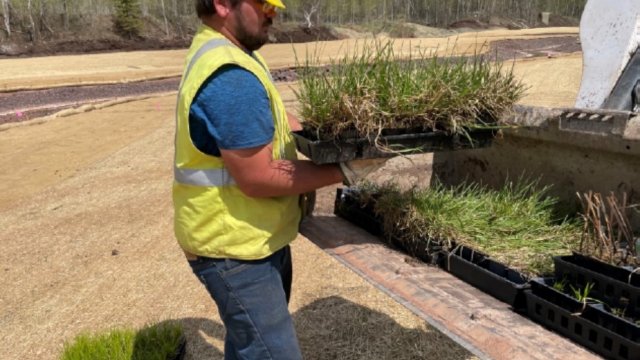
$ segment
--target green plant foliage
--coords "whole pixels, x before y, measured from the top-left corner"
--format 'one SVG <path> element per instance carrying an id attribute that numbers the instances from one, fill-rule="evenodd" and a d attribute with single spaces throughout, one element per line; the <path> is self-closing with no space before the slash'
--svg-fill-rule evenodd
<path id="1" fill-rule="evenodd" d="M 371 0 L 330 0 L 322 1 L 300 0 L 286 0 L 287 10 L 283 12 L 283 16 L 290 20 L 300 17 L 314 3 L 318 4 L 321 22 L 340 24 L 375 23 L 382 20 L 415 22 L 433 26 L 446 27 L 457 20 L 466 19 L 477 19 L 481 21 L 489 21 L 491 17 L 521 19 L 529 23 L 539 23 L 539 13 L 545 11 L 560 15 L 578 17 L 584 7 L 586 0 L 435 0 L 409 1 Z"/>
<path id="2" fill-rule="evenodd" d="M 553 284 L 553 288 L 558 291 L 564 293 L 566 288 L 567 283 L 567 279 L 565 278 L 564 277 L 561 281 L 557 281 L 557 279 Z"/>
<path id="3" fill-rule="evenodd" d="M 589 295 L 595 283 L 587 283 L 584 288 L 579 287 L 575 287 L 572 285 L 570 285 L 571 295 L 576 299 L 584 305 L 581 310 L 578 314 L 582 313 L 585 309 L 588 303 L 597 303 L 604 304 L 603 302 L 597 299 L 590 297 Z"/>
<path id="4" fill-rule="evenodd" d="M 355 132 L 359 138 L 379 134 L 382 130 L 403 128 L 421 131 L 444 131 L 451 134 L 464 134 L 468 129 L 499 125 L 500 116 L 520 99 L 525 87 L 515 79 L 511 71 L 503 71 L 501 64 L 493 63 L 479 55 L 469 58 L 452 58 L 442 59 L 423 52 L 411 58 L 396 56 L 393 42 L 365 42 L 362 51 L 345 57 L 332 63 L 329 68 L 316 66 L 320 61 L 307 58 L 301 72 L 300 87 L 296 94 L 300 104 L 305 129 L 330 137 L 339 137 L 346 132 Z"/>
<path id="5" fill-rule="evenodd" d="M 380 24 L 387 24 L 409 22 L 435 27 L 447 27 L 458 20 L 475 19 L 486 23 L 492 19 L 502 19 L 507 26 L 511 23 L 533 26 L 540 25 L 539 13 L 543 11 L 571 19 L 576 26 L 586 0 L 436 0 L 410 1 L 361 0 L 285 0 L 286 9 L 280 12 L 275 22 L 306 23 L 306 17 L 315 6 L 312 18 L 314 25 L 362 26 L 373 31 L 386 31 L 392 36 L 409 37 L 408 29 L 392 28 L 381 29 Z M 64 30 L 66 36 L 80 35 L 84 37 L 94 32 L 96 37 L 104 33 L 98 24 L 104 16 L 115 17 L 115 0 L 4 0 L 0 10 L 2 20 L 0 35 L 15 39 L 31 36 L 32 41 L 54 39 Z M 168 36 L 186 37 L 193 33 L 199 21 L 196 16 L 193 1 L 177 0 L 144 0 L 144 20 L 167 27 Z M 154 26 L 148 26 L 149 30 L 153 31 Z"/>
<path id="6" fill-rule="evenodd" d="M 114 19 L 114 25 L 118 33 L 123 36 L 130 38 L 138 37 L 142 31 L 143 24 L 142 19 L 142 14 L 140 4 L 138 0 L 114 0 L 116 9 Z"/>
<path id="7" fill-rule="evenodd" d="M 577 288 L 572 285 L 570 285 L 570 287 L 573 297 L 577 299 L 579 301 L 585 303 L 588 301 L 593 300 L 591 297 L 589 297 L 590 292 L 594 285 L 593 283 L 587 283 L 585 287 L 583 288 L 577 287 Z"/>
<path id="8" fill-rule="evenodd" d="M 575 221 L 559 218 L 555 214 L 554 209 L 557 199 L 546 195 L 548 188 L 539 188 L 536 181 L 521 180 L 510 182 L 498 190 L 489 189 L 476 184 L 464 184 L 450 188 L 438 183 L 427 189 L 418 189 L 402 192 L 393 184 L 363 186 L 362 192 L 370 194 L 363 196 L 363 201 L 375 198 L 375 210 L 384 220 L 383 228 L 386 234 L 403 233 L 403 240 L 413 247 L 417 242 L 434 241 L 467 246 L 487 254 L 496 260 L 531 276 L 545 275 L 552 272 L 552 255 L 569 254 L 571 249 L 580 239 L 581 225 Z"/>
<path id="9" fill-rule="evenodd" d="M 612 308 L 611 311 L 612 314 L 619 317 L 624 318 L 626 317 L 626 308 Z"/>
<path id="10" fill-rule="evenodd" d="M 348 26 L 356 31 L 374 34 L 387 33 L 389 37 L 396 38 L 415 38 L 415 29 L 405 22 L 399 21 L 377 21 L 373 22 L 368 22 L 360 24 L 352 24 Z"/>
<path id="11" fill-rule="evenodd" d="M 65 344 L 61 360 L 84 360 L 88 359 L 97 360 L 165 360 L 174 356 L 183 337 L 182 327 L 176 323 L 166 323 L 159 325 L 147 326 L 140 330 L 126 329 L 117 329 L 99 334 L 80 334 L 70 343 Z"/>

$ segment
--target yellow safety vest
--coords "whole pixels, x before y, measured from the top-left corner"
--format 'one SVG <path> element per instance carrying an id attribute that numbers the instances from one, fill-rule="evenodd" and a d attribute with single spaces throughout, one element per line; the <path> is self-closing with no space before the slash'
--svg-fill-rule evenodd
<path id="1" fill-rule="evenodd" d="M 261 259 L 284 247 L 296 237 L 301 216 L 297 196 L 286 196 L 267 198 L 252 198 L 243 194 L 227 171 L 221 158 L 202 153 L 192 143 L 189 131 L 189 110 L 197 92 L 202 85 L 217 69 L 226 64 L 235 64 L 253 73 L 264 86 L 269 98 L 274 121 L 275 131 L 273 142 L 273 159 L 296 159 L 296 153 L 285 109 L 280 96 L 272 81 L 268 68 L 260 55 L 254 52 L 254 58 L 230 42 L 222 35 L 209 27 L 202 25 L 196 33 L 188 54 L 179 92 L 176 112 L 175 171 L 173 190 L 175 235 L 181 247 L 192 254 L 216 258 Z"/>

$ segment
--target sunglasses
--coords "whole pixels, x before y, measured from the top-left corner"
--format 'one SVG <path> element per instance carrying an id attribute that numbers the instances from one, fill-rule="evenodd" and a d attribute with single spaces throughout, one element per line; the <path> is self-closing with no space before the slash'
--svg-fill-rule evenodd
<path id="1" fill-rule="evenodd" d="M 267 14 L 267 15 L 276 13 L 278 8 L 265 0 L 256 0 L 256 2 L 260 5 L 263 12 L 263 13 Z"/>

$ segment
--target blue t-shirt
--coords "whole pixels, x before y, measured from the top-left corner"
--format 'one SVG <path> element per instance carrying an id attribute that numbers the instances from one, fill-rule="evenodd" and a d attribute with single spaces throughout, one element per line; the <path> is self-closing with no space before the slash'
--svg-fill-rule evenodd
<path id="1" fill-rule="evenodd" d="M 189 116 L 190 135 L 193 143 L 203 153 L 219 157 L 220 153 L 219 148 L 227 150 L 233 150 L 257 147 L 272 142 L 274 134 L 274 126 L 270 103 L 266 90 L 256 76 L 247 70 L 235 65 L 225 65 L 213 73 L 199 89 L 191 106 Z"/>

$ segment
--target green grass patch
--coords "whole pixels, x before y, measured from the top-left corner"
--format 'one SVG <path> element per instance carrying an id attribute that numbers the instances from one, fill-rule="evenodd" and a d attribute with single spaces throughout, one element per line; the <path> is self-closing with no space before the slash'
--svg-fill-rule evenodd
<path id="1" fill-rule="evenodd" d="M 403 234 L 401 241 L 406 242 L 407 248 L 414 248 L 422 242 L 429 241 L 442 242 L 449 246 L 453 244 L 467 246 L 490 255 L 495 260 L 520 271 L 527 276 L 536 276 L 552 273 L 552 256 L 569 254 L 580 240 L 583 226 L 577 221 L 560 217 L 553 211 L 558 199 L 547 196 L 548 188 L 540 188 L 535 181 L 522 180 L 510 182 L 497 191 L 475 184 L 463 184 L 452 188 L 437 184 L 428 189 L 417 189 L 401 192 L 394 184 L 378 185 L 366 184 L 361 190 L 361 199 L 364 203 L 374 198 L 375 210 L 384 220 L 383 228 L 386 236 L 396 233 Z"/>
<path id="2" fill-rule="evenodd" d="M 84 360 L 88 359 L 97 360 L 163 360 L 172 359 L 177 355 L 177 351 L 184 337 L 182 328 L 180 324 L 167 322 L 160 325 L 147 326 L 139 330 L 129 329 L 115 329 L 104 333 L 94 334 L 85 333 L 79 335 L 70 343 L 65 344 L 60 360 Z"/>
<path id="3" fill-rule="evenodd" d="M 384 129 L 409 129 L 419 131 L 444 131 L 450 134 L 465 134 L 469 129 L 499 126 L 502 114 L 521 98 L 525 89 L 524 85 L 516 80 L 511 70 L 503 69 L 502 64 L 489 61 L 485 56 L 478 55 L 467 58 L 442 58 L 423 52 L 408 58 L 395 55 L 392 41 L 387 42 L 373 41 L 365 43 L 362 51 L 332 62 L 329 67 L 320 67 L 313 55 L 308 56 L 300 74 L 300 87 L 296 93 L 300 106 L 305 129 L 318 134 L 325 134 L 324 138 L 340 138 L 342 134 L 355 132 L 356 137 L 367 137 L 381 133 Z"/>

